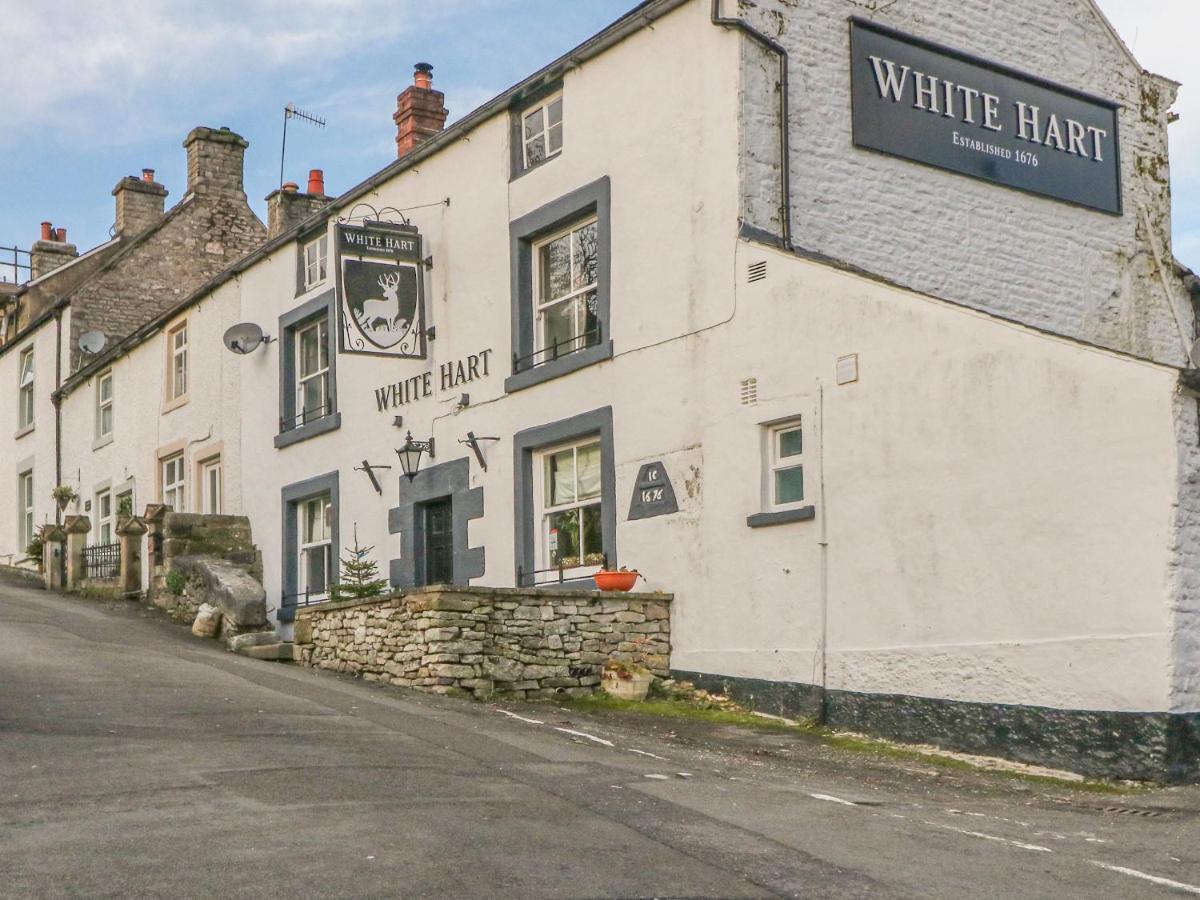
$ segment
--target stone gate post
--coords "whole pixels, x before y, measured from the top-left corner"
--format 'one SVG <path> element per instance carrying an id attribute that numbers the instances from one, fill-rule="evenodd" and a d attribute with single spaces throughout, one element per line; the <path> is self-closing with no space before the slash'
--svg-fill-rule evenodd
<path id="1" fill-rule="evenodd" d="M 85 576 L 84 550 L 91 527 L 90 518 L 85 515 L 70 515 L 65 517 L 64 526 L 66 533 L 66 590 L 71 591 L 78 590 Z"/>
<path id="2" fill-rule="evenodd" d="M 126 596 L 137 595 L 141 593 L 141 565 L 143 536 L 149 531 L 147 525 L 137 517 L 131 517 L 120 520 L 116 530 L 120 544 L 120 592 Z"/>
<path id="3" fill-rule="evenodd" d="M 46 526 L 43 532 L 43 574 L 46 590 L 64 590 L 64 565 L 65 545 L 67 537 L 66 532 L 61 526 Z"/>

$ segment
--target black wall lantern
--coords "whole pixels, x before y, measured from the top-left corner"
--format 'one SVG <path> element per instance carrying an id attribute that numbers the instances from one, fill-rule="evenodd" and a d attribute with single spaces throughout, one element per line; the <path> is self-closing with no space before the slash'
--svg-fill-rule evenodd
<path id="1" fill-rule="evenodd" d="M 411 432 L 407 432 L 404 446 L 396 450 L 401 466 L 404 475 L 411 481 L 417 473 L 419 468 L 422 451 L 428 451 L 430 459 L 434 458 L 434 441 L 432 437 L 426 442 L 414 441 Z"/>

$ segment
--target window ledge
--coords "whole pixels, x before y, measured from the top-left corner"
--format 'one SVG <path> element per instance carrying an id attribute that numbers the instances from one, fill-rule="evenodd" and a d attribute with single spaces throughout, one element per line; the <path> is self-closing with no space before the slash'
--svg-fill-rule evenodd
<path id="1" fill-rule="evenodd" d="M 810 505 L 799 508 L 767 513 L 760 513 L 749 516 L 746 521 L 749 528 L 759 528 L 815 519 L 815 507 Z"/>
<path id="2" fill-rule="evenodd" d="M 336 412 L 318 420 L 278 434 L 274 437 L 274 445 L 278 450 L 291 445 L 340 428 L 341 420 L 340 412 Z"/>
<path id="3" fill-rule="evenodd" d="M 92 444 L 92 450 L 95 451 L 100 449 L 113 443 L 114 438 L 112 434 L 109 434 L 95 439 Z"/>
<path id="4" fill-rule="evenodd" d="M 514 173 L 509 182 L 514 182 L 525 175 L 538 169 L 561 156 L 564 151 L 560 150 L 555 153 L 531 165 L 525 166 L 518 171 Z"/>
<path id="5" fill-rule="evenodd" d="M 534 367 L 510 376 L 505 380 L 504 387 L 506 393 L 512 393 L 570 373 L 586 367 L 613 358 L 613 342 L 609 340 Z"/>
<path id="6" fill-rule="evenodd" d="M 35 430 L 36 423 L 32 423 L 15 431 L 14 439 L 19 439 L 31 433 Z"/>
<path id="7" fill-rule="evenodd" d="M 190 396 L 186 393 L 179 397 L 165 402 L 161 412 L 165 414 L 170 412 L 187 404 Z"/>

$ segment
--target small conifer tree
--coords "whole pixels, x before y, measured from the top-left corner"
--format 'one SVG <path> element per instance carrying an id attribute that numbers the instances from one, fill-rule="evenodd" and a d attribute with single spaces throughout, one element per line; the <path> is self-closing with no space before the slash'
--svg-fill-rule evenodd
<path id="1" fill-rule="evenodd" d="M 331 587 L 331 595 L 333 600 L 362 599 L 383 595 L 390 589 L 389 580 L 379 577 L 378 565 L 370 556 L 374 546 L 364 548 L 359 545 L 357 534 L 357 523 L 354 524 L 354 546 L 345 548 L 347 555 L 341 561 L 341 576 L 339 582 Z"/>

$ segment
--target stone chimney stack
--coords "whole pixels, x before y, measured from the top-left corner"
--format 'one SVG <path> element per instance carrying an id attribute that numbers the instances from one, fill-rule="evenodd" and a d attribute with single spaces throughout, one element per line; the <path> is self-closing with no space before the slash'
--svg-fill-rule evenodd
<path id="1" fill-rule="evenodd" d="M 115 230 L 118 236 L 133 236 L 156 224 L 163 217 L 167 190 L 163 185 L 154 181 L 154 169 L 142 169 L 142 178 L 127 176 L 121 179 L 112 192 L 116 200 L 116 211 Z"/>
<path id="2" fill-rule="evenodd" d="M 432 66 L 427 63 L 416 63 L 414 74 L 414 84 L 403 91 L 397 98 L 397 109 L 393 116 L 397 129 L 397 156 L 402 157 L 421 142 L 443 130 L 449 112 L 444 106 L 444 93 L 432 89 Z"/>
<path id="3" fill-rule="evenodd" d="M 301 193 L 296 182 L 287 182 L 283 186 L 266 197 L 268 208 L 268 240 L 274 239 L 292 228 L 330 202 L 331 198 L 325 194 L 324 187 L 323 170 L 314 169 L 309 172 L 308 193 Z"/>
<path id="4" fill-rule="evenodd" d="M 198 195 L 220 193 L 244 200 L 243 173 L 244 153 L 249 144 L 246 140 L 226 127 L 216 130 L 206 127 L 196 127 L 189 133 L 183 144 L 187 152 L 187 193 Z"/>
<path id="5" fill-rule="evenodd" d="M 66 228 L 55 229 L 50 221 L 43 221 L 41 225 L 40 239 L 34 243 L 31 249 L 31 277 L 35 279 L 61 266 L 79 255 L 76 246 L 66 242 Z"/>

